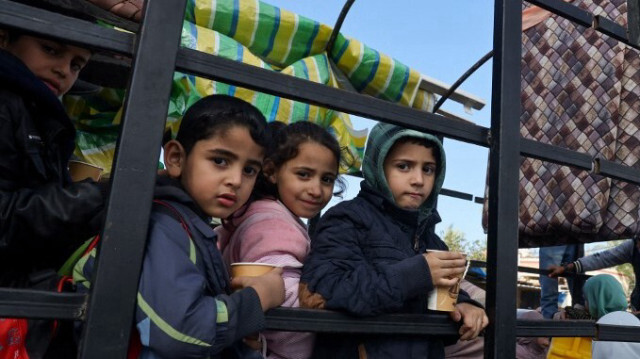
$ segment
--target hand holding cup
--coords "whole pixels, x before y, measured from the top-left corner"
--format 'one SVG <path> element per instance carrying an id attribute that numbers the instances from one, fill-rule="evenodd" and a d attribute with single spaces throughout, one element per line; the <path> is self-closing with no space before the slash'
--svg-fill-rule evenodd
<path id="1" fill-rule="evenodd" d="M 239 289 L 251 287 L 255 290 L 260 300 L 263 311 L 280 306 L 285 301 L 285 293 L 284 282 L 282 276 L 283 269 L 272 265 L 244 263 L 242 265 L 233 263 L 232 266 L 232 279 L 231 284 L 233 289 Z"/>
<path id="2" fill-rule="evenodd" d="M 428 297 L 428 308 L 432 310 L 452 312 L 456 310 L 456 305 L 461 281 L 466 273 L 469 263 L 466 259 L 466 255 L 462 253 L 432 250 L 428 250 L 424 256 L 429 266 L 432 278 L 433 288 Z"/>
<path id="3" fill-rule="evenodd" d="M 423 254 L 428 264 L 434 286 L 452 286 L 458 283 L 460 277 L 465 271 L 467 263 L 465 254 L 455 252 L 428 250 L 427 253 Z"/>

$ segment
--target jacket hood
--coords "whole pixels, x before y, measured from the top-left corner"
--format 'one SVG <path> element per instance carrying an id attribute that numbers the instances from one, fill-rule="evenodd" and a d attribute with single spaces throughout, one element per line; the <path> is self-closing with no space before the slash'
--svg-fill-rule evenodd
<path id="1" fill-rule="evenodd" d="M 396 203 L 395 202 L 384 173 L 384 161 L 393 145 L 400 139 L 409 137 L 413 138 L 424 139 L 433 143 L 439 150 L 440 155 L 438 159 L 439 163 L 436 178 L 434 182 L 434 187 L 428 199 L 419 207 L 420 217 L 421 220 L 429 216 L 434 209 L 441 188 L 444 181 L 446 169 L 446 162 L 444 149 L 439 139 L 435 135 L 380 122 L 373 127 L 368 138 L 363 163 L 363 170 L 364 182 L 371 188 L 379 192 L 388 200 L 392 203 Z"/>

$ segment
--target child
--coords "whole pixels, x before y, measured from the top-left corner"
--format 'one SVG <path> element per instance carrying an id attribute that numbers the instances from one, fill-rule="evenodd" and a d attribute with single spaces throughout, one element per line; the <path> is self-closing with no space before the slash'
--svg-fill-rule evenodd
<path id="1" fill-rule="evenodd" d="M 361 191 L 355 199 L 341 203 L 329 210 L 320 220 L 300 282 L 301 306 L 345 310 L 355 315 L 366 316 L 384 313 L 427 313 L 427 294 L 437 285 L 450 286 L 456 283 L 455 277 L 464 271 L 466 261 L 462 254 L 446 252 L 424 253 L 426 249 L 447 250 L 446 246 L 432 231 L 440 219 L 435 208 L 436 200 L 444 179 L 445 169 L 444 151 L 438 139 L 432 135 L 379 122 L 372 130 L 367 144 L 363 166 L 364 180 L 361 185 Z M 318 335 L 313 356 L 347 358 L 444 358 L 443 340 L 437 337 L 391 337 L 367 336 L 325 337 Z M 456 309 L 451 315 L 455 321 L 464 321 L 460 330 L 461 340 L 474 339 L 489 322 L 481 306 L 461 291 Z"/>
<path id="2" fill-rule="evenodd" d="M 168 177 L 159 176 L 155 194 L 156 202 L 151 213 L 147 246 L 140 279 L 135 320 L 142 346 L 142 358 L 156 358 L 217 357 L 225 350 L 242 351 L 250 350 L 239 341 L 244 337 L 262 330 L 265 324 L 263 312 L 281 304 L 284 299 L 284 285 L 279 268 L 261 277 L 240 277 L 232 279 L 234 288 L 245 288 L 232 293 L 228 275 L 217 247 L 215 231 L 209 226 L 210 217 L 226 218 L 243 205 L 248 199 L 261 168 L 264 154 L 263 143 L 264 117 L 255 107 L 239 99 L 222 95 L 204 97 L 188 109 L 181 123 L 176 139 L 168 142 L 164 147 L 164 159 Z M 77 264 L 74 276 L 81 288 L 87 289 L 95 253 Z"/>
<path id="3" fill-rule="evenodd" d="M 597 321 L 597 324 L 612 325 L 619 325 L 633 327 L 640 327 L 640 321 L 632 314 L 626 311 L 628 306 L 626 296 L 620 282 L 610 275 L 605 274 L 601 274 L 592 277 L 587 280 L 583 288 L 585 305 L 593 318 Z M 592 344 L 592 358 L 597 359 L 622 358 L 636 358 L 640 357 L 640 343 L 601 341 L 594 340 Z"/>
<path id="4" fill-rule="evenodd" d="M 0 287 L 34 287 L 35 279 L 45 272 L 53 274 L 82 242 L 98 232 L 101 224 L 105 190 L 90 180 L 72 184 L 66 165 L 74 149 L 75 130 L 58 98 L 70 89 L 92 54 L 89 50 L 56 41 L 24 34 L 18 31 L 0 29 L 0 154 L 0 254 Z"/>
<path id="5" fill-rule="evenodd" d="M 310 122 L 298 122 L 289 125 L 278 131 L 265 159 L 262 177 L 254 190 L 255 201 L 228 221 L 218 229 L 223 256 L 227 265 L 236 262 L 257 262 L 273 264 L 284 268 L 286 297 L 283 307 L 298 307 L 298 284 L 302 266 L 309 251 L 310 241 L 306 226 L 299 218 L 313 218 L 327 205 L 333 194 L 334 184 L 338 177 L 341 150 L 335 138 L 321 127 Z M 264 333 L 268 358 L 306 358 L 310 356 L 313 344 L 313 336 L 309 333 L 275 332 Z"/>

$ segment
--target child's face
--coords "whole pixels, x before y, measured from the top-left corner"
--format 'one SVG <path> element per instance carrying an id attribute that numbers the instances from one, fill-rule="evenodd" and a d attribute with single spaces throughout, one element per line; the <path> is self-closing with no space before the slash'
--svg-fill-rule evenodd
<path id="1" fill-rule="evenodd" d="M 60 96 L 66 93 L 73 85 L 77 79 L 80 71 L 88 62 L 91 55 L 91 51 L 78 47 L 64 44 L 51 40 L 24 35 L 22 35 L 12 42 L 9 42 L 7 37 L 4 37 L 2 47 L 23 61 L 23 62 L 56 96 Z"/>
<path id="2" fill-rule="evenodd" d="M 196 142 L 190 153 L 185 157 L 183 147 L 176 141 L 170 141 L 165 147 L 165 162 L 170 176 L 179 178 L 184 188 L 206 214 L 213 217 L 226 218 L 239 208 L 249 199 L 263 160 L 263 148 L 252 140 L 248 128 L 240 126 L 234 126 L 207 139 Z"/>
<path id="3" fill-rule="evenodd" d="M 418 209 L 429 197 L 433 189 L 437 166 L 432 150 L 421 145 L 408 142 L 404 142 L 395 144 L 385 159 L 383 167 L 385 176 L 395 201 L 398 206 L 405 209 Z"/>
<path id="4" fill-rule="evenodd" d="M 304 142 L 298 148 L 298 155 L 283 164 L 271 174 L 268 177 L 271 182 L 277 185 L 279 196 L 283 204 L 298 217 L 311 218 L 318 214 L 327 204 L 332 197 L 334 185 L 337 175 L 337 160 L 332 152 L 326 147 L 315 142 Z"/>

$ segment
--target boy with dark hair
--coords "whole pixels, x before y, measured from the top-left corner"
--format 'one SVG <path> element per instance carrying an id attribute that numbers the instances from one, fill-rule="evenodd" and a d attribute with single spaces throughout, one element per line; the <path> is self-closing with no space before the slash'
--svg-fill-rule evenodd
<path id="1" fill-rule="evenodd" d="M 355 315 L 366 316 L 387 313 L 427 313 L 427 294 L 437 286 L 453 286 L 457 281 L 456 276 L 464 272 L 466 261 L 463 254 L 448 252 L 445 244 L 434 232 L 434 227 L 441 220 L 434 206 L 445 176 L 445 154 L 439 140 L 432 135 L 379 122 L 372 130 L 367 143 L 363 166 L 364 180 L 361 184 L 361 191 L 355 199 L 335 205 L 321 218 L 315 235 L 311 242 L 311 252 L 305 264 L 300 282 L 301 306 L 345 310 Z M 313 356 L 320 358 L 328 357 L 345 358 L 444 358 L 444 344 L 441 338 L 358 336 L 339 338 L 318 335 Z M 462 321 L 460 332 L 461 340 L 474 339 L 488 323 L 484 310 L 461 290 L 456 307 L 450 316 L 456 321 Z M 429 249 L 441 251 L 425 253 Z"/>
<path id="2" fill-rule="evenodd" d="M 89 237 L 98 233 L 101 224 L 104 201 L 104 193 L 96 183 L 89 180 L 73 184 L 66 167 L 74 149 L 75 130 L 58 98 L 71 88 L 92 54 L 89 50 L 56 41 L 24 34 L 18 31 L 0 29 L 0 154 L 0 252 L 0 287 L 30 287 L 33 283 L 29 277 L 46 270 L 56 271 L 74 250 Z"/>
<path id="3" fill-rule="evenodd" d="M 227 218 L 247 202 L 262 166 L 265 141 L 263 133 L 266 121 L 260 111 L 243 100 L 223 95 L 214 95 L 203 98 L 190 107 L 182 120 L 176 139 L 164 145 L 164 159 L 168 177 L 158 176 L 154 205 L 150 218 L 146 250 L 138 290 L 135 322 L 142 349 L 141 358 L 211 358 L 226 357 L 225 351 L 235 351 L 233 357 L 260 357 L 259 353 L 240 342 L 243 337 L 264 330 L 265 322 L 263 312 L 284 302 L 284 284 L 281 267 L 259 277 L 236 277 L 231 283 L 217 245 L 217 235 L 209 224 L 212 217 Z M 80 290 L 88 290 L 95 257 L 95 251 L 79 261 L 74 270 L 74 279 Z"/>

